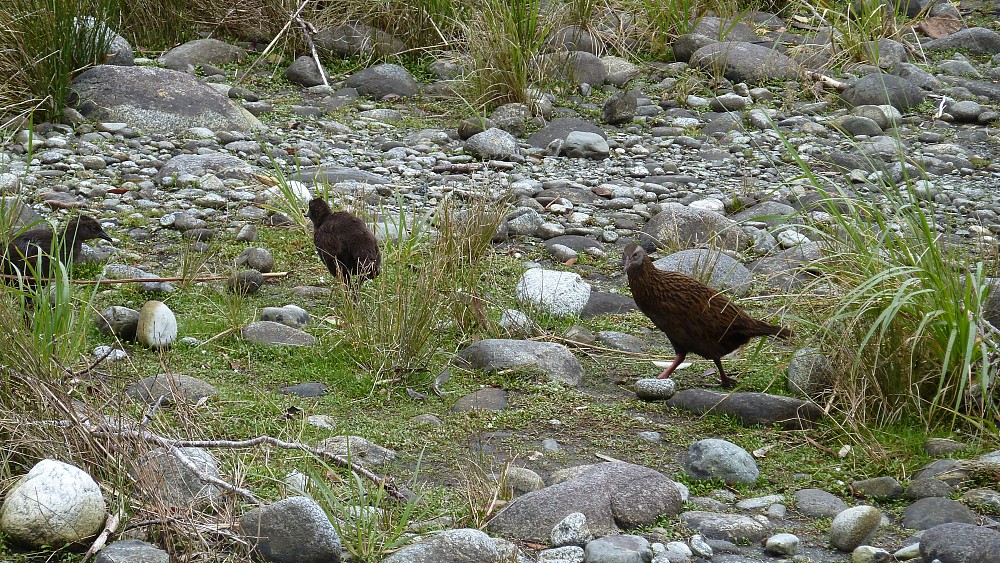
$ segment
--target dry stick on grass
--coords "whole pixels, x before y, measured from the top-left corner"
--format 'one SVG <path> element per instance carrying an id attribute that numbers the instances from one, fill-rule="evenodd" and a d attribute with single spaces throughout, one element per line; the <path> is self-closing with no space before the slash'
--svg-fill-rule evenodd
<path id="1" fill-rule="evenodd" d="M 121 512 L 117 512 L 108 516 L 103 530 L 94 541 L 80 562 L 85 563 L 94 555 L 103 548 L 106 543 L 109 536 L 117 531 L 122 516 Z"/>
<path id="2" fill-rule="evenodd" d="M 194 278 L 188 278 L 181 276 L 168 277 L 130 278 L 91 280 L 69 280 L 69 284 L 82 285 L 107 285 L 131 283 L 141 283 L 150 282 L 154 283 L 178 281 L 189 281 L 194 282 L 228 280 L 231 276 L 206 276 Z M 285 277 L 290 273 L 286 271 L 284 272 L 273 272 L 261 274 L 264 278 Z M 18 275 L 0 274 L 0 278 L 5 279 L 20 279 Z M 44 282 L 51 282 L 55 280 L 51 278 L 41 278 L 35 281 Z"/>
<path id="3" fill-rule="evenodd" d="M 131 430 L 115 428 L 105 425 L 99 425 L 89 430 L 93 436 L 137 439 L 173 450 L 177 448 L 189 447 L 243 449 L 265 444 L 284 449 L 292 449 L 304 451 L 317 457 L 331 461 L 337 465 L 348 469 L 372 481 L 385 487 L 386 492 L 394 499 L 404 501 L 408 498 L 394 485 L 384 478 L 342 456 L 335 454 L 297 442 L 288 442 L 265 435 L 243 440 L 180 440 L 167 438 L 146 430 Z M 253 498 L 253 502 L 259 504 L 250 492 L 216 479 L 213 483 L 249 498 Z M 198 471 L 200 477 L 202 472 Z"/>
<path id="4" fill-rule="evenodd" d="M 329 87 L 329 84 L 325 70 L 320 60 L 317 50 L 313 41 L 312 36 L 317 33 L 316 28 L 311 24 L 305 21 L 297 11 L 294 17 L 298 24 L 302 27 L 303 35 L 309 46 L 312 56 L 323 82 L 323 85 Z"/>

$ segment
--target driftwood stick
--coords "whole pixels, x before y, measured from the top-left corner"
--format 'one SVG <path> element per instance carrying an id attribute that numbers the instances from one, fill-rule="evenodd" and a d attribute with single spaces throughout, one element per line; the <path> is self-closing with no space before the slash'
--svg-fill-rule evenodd
<path id="1" fill-rule="evenodd" d="M 107 517 L 103 531 L 99 534 L 83 557 L 80 563 L 85 563 L 94 555 L 103 548 L 106 543 L 108 538 L 111 534 L 116 532 L 120 523 L 122 514 L 120 512 L 111 514 Z"/>
<path id="2" fill-rule="evenodd" d="M 132 283 L 139 283 L 150 282 L 154 283 L 163 282 L 184 281 L 186 280 L 194 282 L 227 280 L 231 276 L 206 276 L 194 278 L 188 278 L 181 276 L 174 276 L 170 277 L 128 278 L 112 279 L 90 280 L 69 280 L 69 283 L 77 285 L 106 285 Z M 264 278 L 285 277 L 290 273 L 286 271 L 284 272 L 272 272 L 262 274 Z M 0 278 L 5 279 L 19 279 L 18 275 L 0 274 Z M 36 280 L 32 277 L 33 281 L 44 282 L 51 282 L 56 280 L 50 278 L 40 278 Z"/>
<path id="3" fill-rule="evenodd" d="M 390 496 L 398 500 L 404 501 L 408 498 L 393 484 L 386 478 L 382 477 L 342 456 L 335 454 L 297 442 L 289 442 L 265 435 L 243 440 L 180 440 L 167 438 L 146 430 L 133 430 L 101 425 L 90 429 L 91 434 L 100 437 L 113 437 L 137 439 L 173 450 L 177 448 L 190 447 L 243 449 L 265 444 L 284 449 L 292 449 L 304 451 L 322 459 L 328 460 L 341 467 L 346 468 L 377 484 L 382 485 Z M 249 492 L 224 483 L 223 487 L 243 495 L 242 491 Z M 253 502 L 260 503 L 254 498 Z"/>

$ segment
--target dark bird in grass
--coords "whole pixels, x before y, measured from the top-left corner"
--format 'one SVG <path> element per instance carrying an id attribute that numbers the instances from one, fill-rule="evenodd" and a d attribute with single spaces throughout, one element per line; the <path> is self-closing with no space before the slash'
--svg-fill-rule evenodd
<path id="1" fill-rule="evenodd" d="M 793 336 L 792 331 L 748 316 L 742 309 L 721 293 L 682 273 L 660 270 L 655 267 L 643 248 L 633 243 L 626 247 L 624 253 L 624 268 L 636 305 L 667 336 L 675 351 L 676 357 L 669 367 L 660 374 L 658 378 L 667 378 L 691 351 L 715 362 L 723 387 L 732 387 L 736 382 L 725 373 L 721 360 L 722 356 L 731 353 L 754 337 L 772 335 L 785 339 Z"/>
<path id="2" fill-rule="evenodd" d="M 53 276 L 53 258 L 65 265 L 69 265 L 79 258 L 83 242 L 98 238 L 111 241 L 111 237 L 105 232 L 98 221 L 91 217 L 82 215 L 68 220 L 61 230 L 54 231 L 47 227 L 36 227 L 20 233 L 7 243 L 2 260 L 2 272 L 8 276 L 21 276 L 26 284 L 33 285 L 35 278 L 48 278 Z M 4 280 L 9 283 L 17 279 L 8 277 Z"/>
<path id="3" fill-rule="evenodd" d="M 360 282 L 378 275 L 380 271 L 381 255 L 374 233 L 363 221 L 348 212 L 332 212 L 326 201 L 320 198 L 314 198 L 309 203 L 307 216 L 314 224 L 314 242 L 320 257 L 332 275 L 350 284 L 353 276 Z"/>

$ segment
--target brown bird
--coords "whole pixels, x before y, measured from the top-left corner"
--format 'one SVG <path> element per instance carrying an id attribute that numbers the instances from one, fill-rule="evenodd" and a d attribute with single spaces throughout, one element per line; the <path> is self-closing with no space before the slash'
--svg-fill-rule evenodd
<path id="1" fill-rule="evenodd" d="M 309 203 L 307 216 L 314 224 L 314 242 L 320 257 L 332 275 L 350 284 L 353 275 L 360 281 L 378 276 L 380 271 L 381 255 L 376 239 L 371 229 L 361 220 L 347 212 L 332 212 L 326 201 L 320 198 L 314 198 Z"/>
<path id="2" fill-rule="evenodd" d="M 54 231 L 46 227 L 36 227 L 23 232 L 7 243 L 2 259 L 2 272 L 9 276 L 21 276 L 27 284 L 32 285 L 35 279 L 52 277 L 52 257 L 67 266 L 78 259 L 84 241 L 100 238 L 111 242 L 111 237 L 105 232 L 98 221 L 91 217 L 83 215 L 69 219 L 61 231 Z M 9 284 L 13 278 L 4 278 Z"/>
<path id="3" fill-rule="evenodd" d="M 734 351 L 754 337 L 772 335 L 785 339 L 793 336 L 792 331 L 751 317 L 723 294 L 682 273 L 660 270 L 655 267 L 643 248 L 633 243 L 624 249 L 624 269 L 635 301 L 639 309 L 667 336 L 675 351 L 676 357 L 669 367 L 657 377 L 667 378 L 691 351 L 713 361 L 718 369 L 723 387 L 732 387 L 736 381 L 726 375 L 720 358 Z"/>

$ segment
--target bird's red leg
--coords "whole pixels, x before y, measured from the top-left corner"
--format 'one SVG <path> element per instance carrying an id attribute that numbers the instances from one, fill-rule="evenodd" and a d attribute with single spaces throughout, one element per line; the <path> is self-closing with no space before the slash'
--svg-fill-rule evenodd
<path id="1" fill-rule="evenodd" d="M 686 353 L 679 353 L 669 367 L 658 376 L 658 379 L 668 378 L 680 363 L 681 364 L 686 356 Z"/>
<path id="2" fill-rule="evenodd" d="M 735 387 L 736 381 L 730 377 L 726 375 L 722 364 L 721 359 L 718 358 L 713 360 L 718 369 L 720 377 L 721 383 L 722 388 L 730 388 Z"/>

